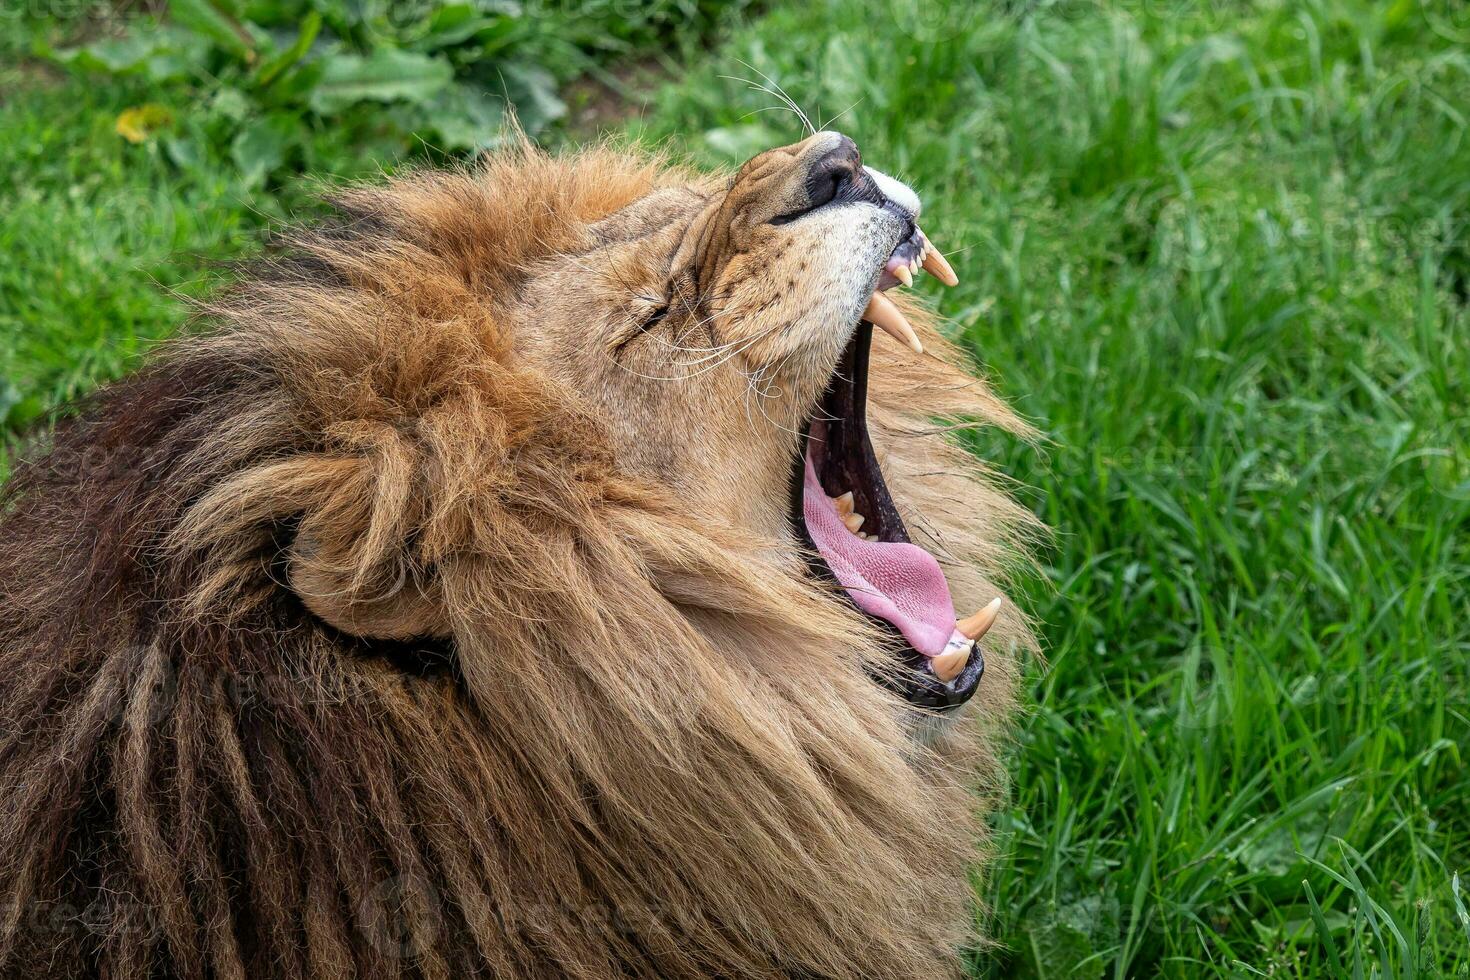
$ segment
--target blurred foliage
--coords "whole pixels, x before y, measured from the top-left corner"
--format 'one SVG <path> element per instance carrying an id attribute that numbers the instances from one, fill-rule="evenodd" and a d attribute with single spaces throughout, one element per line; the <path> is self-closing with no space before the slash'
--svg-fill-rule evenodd
<path id="1" fill-rule="evenodd" d="M 745 6 L 748 0 L 657 0 L 647 3 L 605 0 L 574 4 L 565 0 L 462 0 L 455 2 L 372 0 L 172 0 L 128 14 L 126 7 L 96 7 L 91 17 L 92 39 L 63 47 L 38 42 L 37 53 L 68 69 L 83 74 L 135 79 L 187 95 L 188 110 L 150 103 L 127 110 L 117 119 L 116 132 L 134 144 L 157 139 L 175 165 L 191 171 L 209 157 L 234 164 L 250 187 L 288 173 L 322 167 L 310 154 L 313 133 L 331 126 L 338 144 L 359 147 L 367 156 L 386 157 L 413 151 L 444 154 L 488 148 L 504 135 L 509 111 L 528 134 L 538 135 L 567 112 L 557 88 L 577 75 L 605 73 L 604 65 L 666 40 L 677 26 L 679 38 L 693 37 Z"/>
<path id="2" fill-rule="evenodd" d="M 385 0 L 0 0 L 0 253 L 8 257 L 0 266 L 0 478 L 8 450 L 59 407 L 128 368 L 139 354 L 186 319 L 190 304 L 231 275 L 229 267 L 258 249 L 266 229 L 317 209 L 323 183 L 366 178 L 416 160 L 439 162 L 492 146 L 504 134 L 508 108 L 543 142 L 555 143 L 629 102 L 641 79 L 666 76 L 721 34 L 730 34 L 752 0 L 491 0 L 390 3 Z"/>

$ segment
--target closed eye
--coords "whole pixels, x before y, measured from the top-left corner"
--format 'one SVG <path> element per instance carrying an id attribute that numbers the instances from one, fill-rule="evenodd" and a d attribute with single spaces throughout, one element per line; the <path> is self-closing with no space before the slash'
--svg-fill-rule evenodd
<path id="1" fill-rule="evenodd" d="M 640 331 L 645 332 L 657 326 L 665 317 L 668 311 L 668 307 L 666 304 L 658 307 L 649 313 L 640 325 Z"/>
<path id="2" fill-rule="evenodd" d="M 666 318 L 669 309 L 667 304 L 662 304 L 649 311 L 638 321 L 635 329 L 631 331 L 617 343 L 614 352 L 619 353 L 632 341 L 654 329 Z"/>

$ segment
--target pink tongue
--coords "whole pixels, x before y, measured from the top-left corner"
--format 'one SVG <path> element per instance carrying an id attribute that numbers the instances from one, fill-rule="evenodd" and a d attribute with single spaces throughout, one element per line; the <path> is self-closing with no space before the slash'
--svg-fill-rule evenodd
<path id="1" fill-rule="evenodd" d="M 830 499 L 825 495 L 809 458 L 805 460 L 803 507 L 808 534 L 831 570 L 860 608 L 893 624 L 919 653 L 932 657 L 942 653 L 955 628 L 956 618 L 947 582 L 935 558 L 914 544 L 898 542 L 886 543 L 864 540 L 847 530 Z"/>

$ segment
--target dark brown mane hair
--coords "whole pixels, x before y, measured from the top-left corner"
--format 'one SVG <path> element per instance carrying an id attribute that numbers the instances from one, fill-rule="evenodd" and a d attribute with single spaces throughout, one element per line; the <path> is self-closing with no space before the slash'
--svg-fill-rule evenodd
<path id="1" fill-rule="evenodd" d="M 973 787 L 998 789 L 997 737 L 1016 682 L 1015 650 L 1030 643 L 1019 617 L 1002 623 L 974 718 L 945 748 L 916 751 L 897 703 L 864 674 L 873 647 L 861 618 L 808 581 L 763 561 L 745 535 L 696 521 L 658 488 L 617 476 L 607 436 L 571 393 L 511 357 L 503 304 L 527 267 L 576 241 L 589 223 L 656 188 L 690 178 L 651 159 L 603 148 L 555 159 L 521 147 L 464 171 L 419 174 L 340 196 L 344 220 L 329 231 L 297 234 L 261 273 L 218 303 L 205 330 L 171 344 L 138 373 L 99 392 L 14 471 L 0 505 L 0 975 L 21 977 L 910 977 L 953 975 L 973 923 L 965 882 L 979 836 Z M 924 509 L 961 565 L 956 592 L 995 588 L 1029 520 L 929 425 L 941 413 L 1024 427 L 957 366 L 962 359 L 914 312 L 937 359 L 874 381 L 874 432 L 911 505 Z M 388 604 L 407 635 L 368 641 L 330 627 L 297 596 L 320 595 L 369 626 Z"/>

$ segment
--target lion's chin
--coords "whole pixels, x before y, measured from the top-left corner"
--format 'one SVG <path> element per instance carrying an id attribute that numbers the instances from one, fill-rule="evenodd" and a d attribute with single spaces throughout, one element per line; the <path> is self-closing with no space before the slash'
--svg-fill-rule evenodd
<path id="1" fill-rule="evenodd" d="M 978 643 L 995 621 L 1003 601 L 998 597 L 974 615 L 957 620 L 948 582 L 936 558 L 912 542 L 891 497 L 871 445 L 866 424 L 867 377 L 873 327 L 877 326 L 918 350 L 920 341 L 895 304 L 882 295 L 882 290 L 909 277 L 892 274 L 895 266 L 906 272 L 920 263 L 939 277 L 941 268 L 951 282 L 954 273 L 916 228 L 915 237 L 900 244 L 885 268 L 878 287 L 803 431 L 802 445 L 792 466 L 792 524 L 809 551 L 812 573 L 840 584 L 850 601 L 889 635 L 900 668 L 879 678 L 916 706 L 944 710 L 962 706 L 977 690 L 986 666 Z"/>

